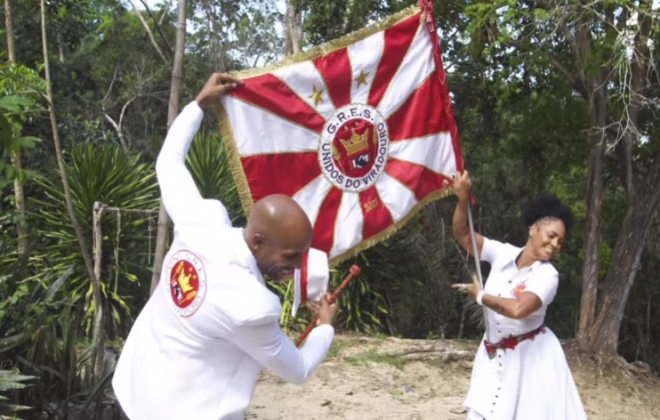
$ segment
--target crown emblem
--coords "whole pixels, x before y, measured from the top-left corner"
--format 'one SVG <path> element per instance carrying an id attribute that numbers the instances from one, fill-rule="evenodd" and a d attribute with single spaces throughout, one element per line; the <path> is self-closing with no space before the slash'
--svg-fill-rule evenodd
<path id="1" fill-rule="evenodd" d="M 361 135 L 356 134 L 353 128 L 351 138 L 347 140 L 340 139 L 341 144 L 343 145 L 347 152 L 349 156 L 365 151 L 369 148 L 369 144 L 368 129 Z"/>

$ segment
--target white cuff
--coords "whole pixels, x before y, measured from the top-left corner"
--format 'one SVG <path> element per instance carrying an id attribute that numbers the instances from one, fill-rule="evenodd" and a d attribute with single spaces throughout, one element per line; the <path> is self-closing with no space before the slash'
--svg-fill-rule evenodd
<path id="1" fill-rule="evenodd" d="M 485 294 L 486 293 L 482 290 L 480 291 L 479 291 L 476 298 L 476 302 L 481 306 L 483 306 L 483 298 Z"/>

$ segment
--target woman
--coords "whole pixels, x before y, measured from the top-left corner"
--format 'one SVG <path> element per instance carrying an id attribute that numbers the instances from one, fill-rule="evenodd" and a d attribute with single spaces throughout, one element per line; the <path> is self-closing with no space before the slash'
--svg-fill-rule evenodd
<path id="1" fill-rule="evenodd" d="M 461 284 L 453 285 L 486 308 L 490 336 L 482 342 L 475 358 L 470 389 L 464 404 L 468 409 L 467 420 L 586 420 L 586 415 L 561 346 L 555 335 L 544 324 L 546 309 L 555 296 L 559 282 L 558 273 L 549 261 L 560 252 L 565 237 L 573 224 L 572 213 L 553 196 L 541 195 L 527 205 L 522 214 L 524 223 L 529 227 L 529 237 L 524 248 L 492 240 L 475 233 L 480 259 L 491 264 L 491 271 L 483 291 L 475 277 L 471 285 Z M 467 171 L 457 176 L 454 187 L 458 202 L 453 219 L 454 237 L 464 249 L 473 252 L 467 215 L 471 182 Z"/>

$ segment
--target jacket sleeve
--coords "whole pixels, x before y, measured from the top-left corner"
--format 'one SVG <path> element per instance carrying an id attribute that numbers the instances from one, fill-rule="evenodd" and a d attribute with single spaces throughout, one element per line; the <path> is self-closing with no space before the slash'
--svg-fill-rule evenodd
<path id="1" fill-rule="evenodd" d="M 194 137 L 199 129 L 204 113 L 194 100 L 185 107 L 175 120 L 170 128 L 156 162 L 156 172 L 161 192 L 161 196 L 168 214 L 175 225 L 199 220 L 199 213 L 204 201 L 194 181 L 185 164 L 186 157 Z"/>
<path id="2" fill-rule="evenodd" d="M 267 317 L 257 322 L 246 322 L 232 334 L 230 340 L 248 354 L 263 367 L 271 371 L 280 377 L 296 385 L 301 385 L 307 382 L 317 367 L 326 357 L 334 338 L 334 328 L 329 325 L 322 325 L 315 328 L 310 334 L 304 346 L 300 349 L 296 348 L 289 338 L 282 332 L 277 321 L 278 318 Z"/>

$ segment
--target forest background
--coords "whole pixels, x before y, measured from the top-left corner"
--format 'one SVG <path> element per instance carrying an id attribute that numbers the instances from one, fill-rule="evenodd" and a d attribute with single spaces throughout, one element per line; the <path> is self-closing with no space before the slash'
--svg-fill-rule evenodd
<path id="1" fill-rule="evenodd" d="M 105 390 L 113 373 L 109 355 L 115 354 L 149 295 L 158 255 L 167 243 L 167 221 L 159 212 L 159 193 L 153 165 L 171 120 L 193 98 L 212 72 L 228 72 L 269 64 L 352 32 L 416 3 L 412 0 L 185 0 L 160 2 L 136 0 L 3 0 L 0 40 L 0 363 L 0 390 L 15 390 L 0 398 L 0 415 L 15 411 L 17 404 L 43 410 L 51 401 L 91 401 Z M 465 160 L 476 190 L 475 223 L 481 234 L 523 246 L 528 233 L 519 218 L 522 204 L 540 192 L 554 193 L 574 210 L 576 225 L 555 264 L 560 273 L 560 288 L 546 319 L 559 337 L 574 339 L 582 352 L 621 356 L 629 362 L 641 361 L 660 371 L 660 225 L 656 217 L 660 195 L 660 79 L 656 44 L 660 39 L 657 4 L 652 1 L 606 0 L 506 0 L 484 1 L 435 1 L 435 16 Z M 478 338 L 482 330 L 480 308 L 451 292 L 450 284 L 467 281 L 470 262 L 450 236 L 454 196 L 429 205 L 396 235 L 335 268 L 332 283 L 335 287 L 356 261 L 364 272 L 341 296 L 340 328 L 408 338 Z M 246 223 L 215 121 L 208 116 L 186 161 L 203 195 L 224 201 L 236 225 Z M 291 332 L 300 332 L 309 318 L 293 320 L 288 316 L 292 290 L 286 285 L 271 285 L 286 303 L 281 326 Z"/>

